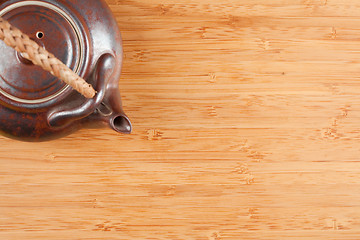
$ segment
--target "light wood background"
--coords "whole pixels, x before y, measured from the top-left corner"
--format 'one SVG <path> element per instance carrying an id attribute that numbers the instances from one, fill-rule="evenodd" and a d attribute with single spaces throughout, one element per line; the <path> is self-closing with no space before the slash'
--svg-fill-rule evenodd
<path id="1" fill-rule="evenodd" d="M 175 239 L 199 239 L 209 240 L 234 239 L 360 239 L 360 2 L 356 0 L 165 0 L 107 0 L 116 17 L 123 35 L 125 56 L 120 86 L 126 111 L 133 121 L 134 131 L 132 135 L 118 135 L 109 129 L 93 130 L 85 129 L 60 140 L 43 143 L 24 143 L 0 137 L 0 239 Z"/>

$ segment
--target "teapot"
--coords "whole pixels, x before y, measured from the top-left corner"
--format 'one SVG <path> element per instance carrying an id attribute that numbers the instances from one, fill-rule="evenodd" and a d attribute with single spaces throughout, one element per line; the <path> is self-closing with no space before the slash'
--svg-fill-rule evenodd
<path id="1" fill-rule="evenodd" d="M 44 141 L 54 139 L 68 135 L 82 127 L 96 127 L 107 125 L 117 132 L 129 134 L 132 130 L 131 122 L 123 110 L 118 86 L 122 65 L 122 41 L 117 23 L 109 8 L 104 0 L 0 0 L 0 17 L 7 20 L 11 24 L 29 36 L 31 40 L 50 52 L 76 74 L 80 76 L 96 90 L 94 98 L 85 98 L 64 82 L 35 65 L 21 54 L 0 41 L 0 132 L 7 137 L 25 141 Z"/>

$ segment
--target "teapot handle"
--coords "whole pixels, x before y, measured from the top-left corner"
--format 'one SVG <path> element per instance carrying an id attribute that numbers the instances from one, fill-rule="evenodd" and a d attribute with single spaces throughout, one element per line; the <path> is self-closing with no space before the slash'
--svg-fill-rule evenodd
<path id="1" fill-rule="evenodd" d="M 107 53 L 102 55 L 97 62 L 95 69 L 89 78 L 93 78 L 96 86 L 97 93 L 93 99 L 88 99 L 81 105 L 75 108 L 71 109 L 54 109 L 48 113 L 48 118 L 47 116 L 48 124 L 52 127 L 63 127 L 77 120 L 79 120 L 91 115 L 102 102 L 105 96 L 106 86 L 113 72 L 115 65 L 115 59 L 113 55 Z"/>

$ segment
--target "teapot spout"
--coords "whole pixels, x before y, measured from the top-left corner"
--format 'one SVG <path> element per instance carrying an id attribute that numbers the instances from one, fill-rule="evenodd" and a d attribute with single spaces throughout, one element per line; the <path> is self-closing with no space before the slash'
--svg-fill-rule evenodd
<path id="1" fill-rule="evenodd" d="M 121 98 L 119 90 L 117 84 L 110 84 L 107 90 L 106 89 L 107 93 L 102 103 L 98 107 L 92 116 L 108 125 L 111 128 L 117 132 L 126 134 L 130 134 L 132 131 L 132 125 L 130 120 L 127 115 L 123 111 Z"/>
<path id="2" fill-rule="evenodd" d="M 132 131 L 132 125 L 130 120 L 127 115 L 123 112 L 122 108 L 118 104 L 121 104 L 121 102 L 118 102 L 118 103 L 115 107 L 115 108 L 108 103 L 104 101 L 99 106 L 91 117 L 101 121 L 117 132 L 126 134 L 130 134 Z"/>
<path id="3" fill-rule="evenodd" d="M 132 127 L 131 123 L 129 119 L 126 115 L 122 114 L 117 116 L 116 116 L 110 120 L 109 119 L 109 124 L 113 130 L 114 129 L 117 132 L 128 134 L 130 134 L 132 131 Z"/>

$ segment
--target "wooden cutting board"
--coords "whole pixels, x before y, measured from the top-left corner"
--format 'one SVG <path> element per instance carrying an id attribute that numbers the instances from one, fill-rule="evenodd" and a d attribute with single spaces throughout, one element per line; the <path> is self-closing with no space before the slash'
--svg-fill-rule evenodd
<path id="1" fill-rule="evenodd" d="M 85 129 L 60 140 L 43 143 L 24 143 L 0 137 L 0 239 L 83 239 L 202 239 L 206 240 L 237 239 L 360 239 L 360 2 L 356 0 L 185 0 L 181 1 L 107 0 L 118 21 L 124 40 L 124 60 L 123 73 L 120 83 L 125 110 L 133 121 L 134 131 L 132 135 L 119 135 L 108 129 Z"/>

